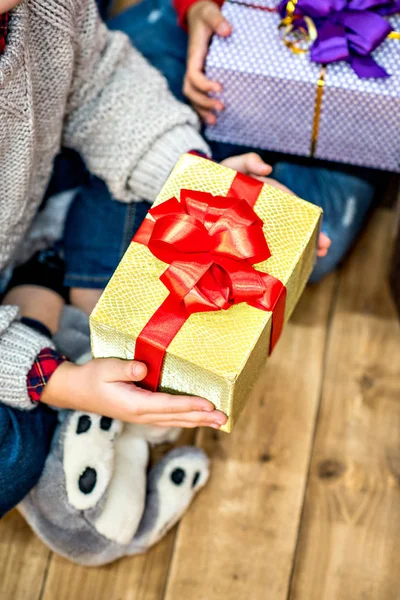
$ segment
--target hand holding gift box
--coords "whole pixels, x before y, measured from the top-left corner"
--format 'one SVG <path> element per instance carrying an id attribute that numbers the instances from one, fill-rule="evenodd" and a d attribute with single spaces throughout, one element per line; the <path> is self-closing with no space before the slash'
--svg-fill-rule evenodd
<path id="1" fill-rule="evenodd" d="M 147 363 L 149 371 L 146 383 L 148 388 L 204 396 L 229 416 L 225 430 L 230 431 L 246 401 L 250 390 L 301 294 L 313 267 L 321 210 L 293 196 L 205 159 L 185 155 L 177 165 L 110 282 L 91 317 L 93 354 L 97 357 L 137 358 Z"/>
<path id="2" fill-rule="evenodd" d="M 275 0 L 228 0 L 223 7 L 223 14 L 232 25 L 232 35 L 226 39 L 214 36 L 207 61 L 207 77 L 222 83 L 223 91 L 219 97 L 226 109 L 218 117 L 217 124 L 206 130 L 210 139 L 334 161 L 400 172 L 399 105 L 400 101 L 400 2 L 396 0 L 368 0 L 299 0 L 292 2 L 279 2 Z"/>

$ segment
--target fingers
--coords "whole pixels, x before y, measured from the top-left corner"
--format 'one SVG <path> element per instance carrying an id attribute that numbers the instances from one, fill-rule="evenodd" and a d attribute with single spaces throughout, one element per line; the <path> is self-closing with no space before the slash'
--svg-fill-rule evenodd
<path id="1" fill-rule="evenodd" d="M 218 429 L 227 422 L 227 416 L 218 411 L 214 411 L 211 413 L 197 412 L 170 414 L 171 415 L 161 414 L 147 414 L 135 419 L 137 423 L 147 424 L 151 424 L 164 427 L 182 427 L 186 428 L 203 427 L 210 427 Z"/>
<path id="2" fill-rule="evenodd" d="M 200 108 L 195 105 L 193 105 L 194 108 L 199 115 L 203 122 L 204 121 L 206 124 L 211 125 L 215 125 L 217 121 L 216 115 L 213 113 Z"/>
<path id="3" fill-rule="evenodd" d="M 195 106 L 201 109 L 205 109 L 209 111 L 214 110 L 219 112 L 223 110 L 224 106 L 219 100 L 210 97 L 203 93 L 198 91 L 192 86 L 191 86 L 189 91 L 186 85 L 184 92 L 187 96 L 190 92 L 190 99 Z"/>
<path id="4" fill-rule="evenodd" d="M 229 35 L 232 29 L 221 13 L 219 6 L 213 2 L 202 2 L 194 5 L 188 16 L 189 28 L 189 41 L 187 67 L 183 89 L 184 94 L 191 102 L 203 120 L 210 124 L 214 124 L 216 120 L 213 111 L 221 111 L 224 107 L 220 101 L 207 96 L 212 92 L 220 93 L 222 89 L 219 83 L 208 79 L 203 72 L 208 49 L 212 34 L 217 31 L 221 31 L 221 35 Z"/>
<path id="5" fill-rule="evenodd" d="M 213 111 L 220 112 L 225 108 L 223 104 L 220 100 L 207 96 L 211 92 L 217 92 L 221 91 L 221 86 L 216 82 L 209 80 L 202 71 L 203 67 L 204 57 L 193 54 L 189 55 L 187 71 L 184 82 L 183 91 L 184 95 L 188 98 L 193 105 L 195 109 L 206 122 L 211 123 L 211 120 L 215 122 L 216 118 Z M 195 52 L 199 52 L 198 48 Z"/>
<path id="6" fill-rule="evenodd" d="M 272 178 L 265 178 L 264 181 L 265 183 L 282 191 L 289 194 L 294 195 L 294 193 L 288 188 L 287 187 L 276 180 Z"/>
<path id="7" fill-rule="evenodd" d="M 199 23 L 198 26 L 194 26 L 192 31 L 190 33 L 188 52 L 186 80 L 188 80 L 194 88 L 197 88 L 204 93 L 214 91 L 219 91 L 218 84 L 215 82 L 210 82 L 203 74 L 204 65 L 207 54 L 212 32 L 209 28 L 205 27 L 203 23 Z"/>
<path id="8" fill-rule="evenodd" d="M 318 257 L 322 257 L 326 256 L 331 245 L 331 241 L 329 237 L 325 234 L 321 232 L 319 236 L 317 254 Z"/>
<path id="9" fill-rule="evenodd" d="M 272 167 L 264 162 L 262 158 L 257 153 L 248 153 L 242 155 L 231 157 L 222 161 L 222 164 L 242 173 L 247 174 L 256 178 L 264 178 L 272 172 Z"/>
<path id="10" fill-rule="evenodd" d="M 146 365 L 140 362 L 117 359 L 99 359 L 95 361 L 98 369 L 101 370 L 101 376 L 104 382 L 138 382 L 143 380 L 147 373 L 147 369 Z"/>
<path id="11" fill-rule="evenodd" d="M 130 390 L 132 395 L 130 401 L 136 403 L 136 414 L 162 414 L 167 416 L 172 415 L 196 412 L 203 412 L 215 413 L 215 408 L 213 404 L 206 399 L 192 396 L 174 395 L 159 392 L 155 393 L 135 387 Z"/>
<path id="12" fill-rule="evenodd" d="M 213 3 L 208 2 L 202 9 L 202 16 L 204 23 L 206 23 L 213 33 L 215 33 L 220 36 L 225 37 L 229 36 L 232 32 L 232 28 L 229 22 L 223 17 L 220 7 L 216 3 L 212 2 Z"/>
<path id="13" fill-rule="evenodd" d="M 183 90 L 184 94 L 190 101 L 194 109 L 199 115 L 203 121 L 210 125 L 215 124 L 217 119 L 215 112 L 219 112 L 223 110 L 224 106 L 221 101 L 210 97 L 205 93 L 199 91 L 193 86 L 189 80 L 185 80 L 185 84 Z"/>
<path id="14" fill-rule="evenodd" d="M 201 423 L 197 424 L 189 423 L 185 421 L 181 421 L 177 420 L 179 421 L 172 421 L 167 423 L 169 424 L 165 425 L 162 425 L 163 427 L 185 429 L 192 429 L 200 427 L 210 427 L 217 430 L 221 429 L 221 426 L 214 424 L 210 425 L 205 423 Z M 159 424 L 155 423 L 153 425 L 157 426 Z"/>
<path id="15" fill-rule="evenodd" d="M 222 86 L 218 82 L 208 79 L 202 70 L 202 66 L 199 65 L 197 60 L 191 60 L 189 57 L 188 65 L 183 90 L 185 94 L 191 94 L 196 91 L 204 95 L 212 92 L 219 93 L 222 91 Z M 216 103 L 220 101 L 210 99 Z"/>
<path id="16" fill-rule="evenodd" d="M 250 175 L 264 177 L 268 175 L 272 172 L 272 167 L 264 162 L 262 158 L 258 154 L 254 153 L 250 153 L 245 155 L 245 163 L 247 171 Z"/>

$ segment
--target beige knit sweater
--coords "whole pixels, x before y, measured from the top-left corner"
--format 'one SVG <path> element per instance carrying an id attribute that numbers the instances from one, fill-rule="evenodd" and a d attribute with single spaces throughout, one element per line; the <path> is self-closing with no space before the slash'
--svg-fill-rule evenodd
<path id="1" fill-rule="evenodd" d="M 62 145 L 73 148 L 80 152 L 91 172 L 104 180 L 115 198 L 128 202 L 142 199 L 153 200 L 181 154 L 193 148 L 207 151 L 207 147 L 197 131 L 197 118 L 189 108 L 177 102 L 168 91 L 166 81 L 131 46 L 126 36 L 121 33 L 110 33 L 100 21 L 94 0 L 24 0 L 11 13 L 8 41 L 5 53 L 0 58 L 0 272 L 16 258 L 20 245 L 38 209 L 50 177 L 54 158 Z M 18 324 L 18 312 L 13 308 L 0 306 L 0 401 L 22 408 L 31 407 L 26 391 L 26 375 L 36 355 L 49 341 Z"/>

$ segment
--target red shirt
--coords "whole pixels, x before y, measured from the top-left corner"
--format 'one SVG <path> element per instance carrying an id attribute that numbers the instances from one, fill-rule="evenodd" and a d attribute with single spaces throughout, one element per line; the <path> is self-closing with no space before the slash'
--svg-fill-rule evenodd
<path id="1" fill-rule="evenodd" d="M 185 28 L 186 26 L 186 17 L 188 9 L 199 0 L 174 0 L 174 5 L 178 15 L 180 25 Z M 212 0 L 222 7 L 224 0 Z"/>
<path id="2" fill-rule="evenodd" d="M 8 13 L 5 13 L 0 15 L 0 54 L 4 51 L 6 44 L 6 38 L 8 31 Z"/>

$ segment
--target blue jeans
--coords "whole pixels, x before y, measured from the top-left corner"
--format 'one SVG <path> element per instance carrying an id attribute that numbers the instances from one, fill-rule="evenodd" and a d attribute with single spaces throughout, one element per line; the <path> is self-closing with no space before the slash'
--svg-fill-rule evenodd
<path id="1" fill-rule="evenodd" d="M 274 165 L 273 176 L 303 198 L 322 207 L 324 211 L 323 230 L 333 241 L 327 257 L 318 260 L 311 281 L 318 281 L 337 266 L 348 251 L 360 230 L 374 198 L 377 174 L 366 170 L 307 161 L 286 156 L 263 153 L 265 159 Z M 148 205 L 126 206 L 112 199 L 104 182 L 86 174 L 81 189 L 74 202 L 66 227 L 64 244 L 67 269 L 66 284 L 70 286 L 103 288 L 111 276 L 121 257 L 129 240 L 138 227 Z M 174 95 L 183 101 L 182 86 L 185 69 L 187 46 L 187 35 L 177 24 L 177 19 L 170 0 L 144 0 L 140 3 L 108 22 L 109 28 L 123 30 L 149 61 L 164 74 Z M 231 155 L 248 151 L 250 149 L 212 142 L 213 156 L 219 160 Z"/>
<path id="2" fill-rule="evenodd" d="M 150 205 L 146 202 L 127 204 L 112 199 L 104 182 L 95 177 L 91 177 L 87 185 L 82 187 L 72 205 L 67 218 L 63 244 L 66 266 L 65 286 L 71 287 L 101 289 L 106 286 L 127 248 L 134 234 L 145 217 Z"/>
<path id="3" fill-rule="evenodd" d="M 42 472 L 49 449 L 57 418 L 56 413 L 44 406 L 40 405 L 31 411 L 20 411 L 0 404 L 0 518 L 20 502 L 38 481 Z"/>

